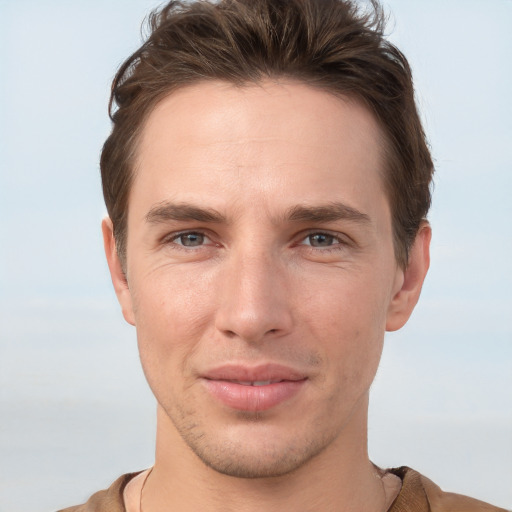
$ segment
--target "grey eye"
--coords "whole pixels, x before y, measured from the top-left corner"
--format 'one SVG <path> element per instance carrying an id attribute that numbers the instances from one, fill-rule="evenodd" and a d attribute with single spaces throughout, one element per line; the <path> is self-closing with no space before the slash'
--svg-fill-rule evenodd
<path id="1" fill-rule="evenodd" d="M 329 234 L 321 233 L 318 233 L 307 236 L 308 245 L 315 247 L 327 247 L 332 245 L 336 240 L 334 236 Z"/>
<path id="2" fill-rule="evenodd" d="M 206 237 L 202 233 L 197 233 L 191 232 L 193 233 L 185 233 L 178 236 L 176 240 L 181 245 L 189 247 L 194 247 L 198 246 L 203 245 Z"/>

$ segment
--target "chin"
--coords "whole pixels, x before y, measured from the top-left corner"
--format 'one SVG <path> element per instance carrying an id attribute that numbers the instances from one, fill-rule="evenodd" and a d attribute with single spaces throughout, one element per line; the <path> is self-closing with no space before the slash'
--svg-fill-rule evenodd
<path id="1" fill-rule="evenodd" d="M 205 465 L 219 473 L 232 477 L 249 479 L 272 478 L 283 476 L 296 471 L 318 455 L 333 441 L 327 437 L 318 437 L 318 431 L 309 436 L 304 433 L 300 434 L 292 429 L 273 428 L 261 420 L 258 413 L 247 413 L 252 418 L 245 418 L 245 424 L 209 432 L 205 429 L 194 428 L 190 429 L 179 429 L 181 437 L 188 446 Z"/>
<path id="2" fill-rule="evenodd" d="M 196 454 L 204 464 L 217 472 L 228 476 L 247 479 L 272 478 L 280 477 L 294 472 L 303 466 L 321 451 L 321 449 L 309 450 L 304 450 L 301 454 L 293 451 L 276 449 L 273 453 L 263 452 L 260 450 L 255 450 L 256 453 L 242 453 L 242 451 L 233 447 L 227 447 L 223 446 L 221 454 L 216 450 L 194 450 Z"/>

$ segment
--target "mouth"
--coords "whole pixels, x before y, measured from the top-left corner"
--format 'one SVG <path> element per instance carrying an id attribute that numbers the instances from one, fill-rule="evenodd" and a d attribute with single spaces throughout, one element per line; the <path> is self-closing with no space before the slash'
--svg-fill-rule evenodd
<path id="1" fill-rule="evenodd" d="M 272 384 L 274 384 L 280 382 L 284 382 L 284 379 L 280 380 L 273 380 L 251 381 L 241 381 L 233 380 L 225 381 L 245 386 L 266 386 Z"/>
<path id="2" fill-rule="evenodd" d="M 259 412 L 271 409 L 294 399 L 300 393 L 308 379 L 302 372 L 282 365 L 269 364 L 256 367 L 240 365 L 231 365 L 215 368 L 205 373 L 202 380 L 210 396 L 228 408 L 241 411 Z"/>

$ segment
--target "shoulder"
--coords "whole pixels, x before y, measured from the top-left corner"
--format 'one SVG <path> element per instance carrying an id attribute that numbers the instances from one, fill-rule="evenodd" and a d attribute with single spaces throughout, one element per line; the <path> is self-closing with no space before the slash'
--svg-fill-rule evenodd
<path id="1" fill-rule="evenodd" d="M 107 489 L 99 491 L 92 495 L 87 502 L 81 505 L 69 507 L 56 512 L 125 512 L 123 493 L 126 486 L 132 479 L 141 472 L 124 474 L 120 477 Z"/>
<path id="2" fill-rule="evenodd" d="M 504 509 L 500 508 L 470 497 L 444 491 L 432 481 L 419 473 L 407 467 L 400 467 L 389 471 L 399 476 L 402 480 L 402 488 L 398 496 L 388 512 L 508 512 Z"/>

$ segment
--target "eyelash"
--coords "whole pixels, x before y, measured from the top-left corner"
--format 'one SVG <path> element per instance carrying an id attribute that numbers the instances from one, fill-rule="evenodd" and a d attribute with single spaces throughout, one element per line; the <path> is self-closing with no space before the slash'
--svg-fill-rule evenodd
<path id="1" fill-rule="evenodd" d="M 212 240 L 205 232 L 198 230 L 188 230 L 177 233 L 174 233 L 167 236 L 162 239 L 162 243 L 165 245 L 175 245 L 174 249 L 185 250 L 193 250 L 197 248 L 206 245 L 203 243 L 197 246 L 185 246 L 187 245 L 177 243 L 176 240 L 187 235 L 196 235 L 201 236 L 209 240 Z M 213 244 L 217 246 L 219 244 Z"/>
<path id="2" fill-rule="evenodd" d="M 337 233 L 333 233 L 328 231 L 313 231 L 308 233 L 302 238 L 300 240 L 304 246 L 313 251 L 321 251 L 322 253 L 342 250 L 346 248 L 349 244 L 346 238 Z M 320 247 L 316 247 L 310 244 L 304 244 L 303 242 L 309 238 L 320 235 L 333 239 L 333 244 L 328 246 Z"/>
<path id="3" fill-rule="evenodd" d="M 301 235 L 297 244 L 295 245 L 301 245 L 307 249 L 316 252 L 320 252 L 324 253 L 334 251 L 344 250 L 350 243 L 346 238 L 346 236 L 342 236 L 338 233 L 334 233 L 327 231 L 311 231 Z M 199 230 L 188 230 L 177 233 L 174 233 L 163 238 L 161 242 L 165 245 L 174 245 L 173 249 L 185 250 L 189 251 L 194 250 L 200 247 L 204 247 L 206 244 L 202 243 L 196 246 L 188 246 L 175 242 L 181 237 L 188 235 L 196 235 L 204 237 L 211 242 L 211 237 L 203 231 Z M 316 247 L 311 244 L 303 243 L 309 238 L 322 235 L 328 238 L 332 238 L 334 243 L 330 245 L 322 247 Z M 214 243 L 212 244 L 218 247 L 219 244 Z"/>

